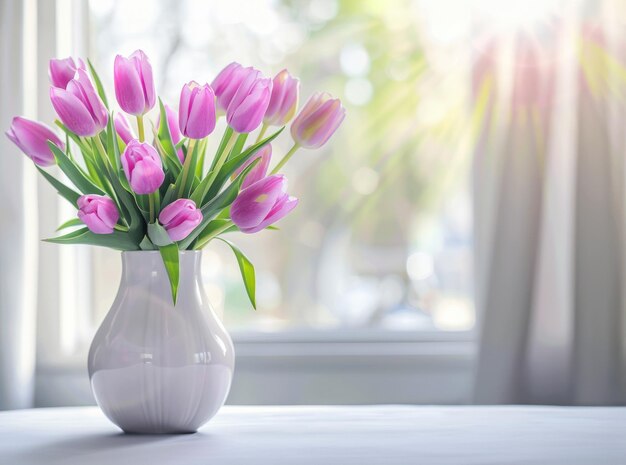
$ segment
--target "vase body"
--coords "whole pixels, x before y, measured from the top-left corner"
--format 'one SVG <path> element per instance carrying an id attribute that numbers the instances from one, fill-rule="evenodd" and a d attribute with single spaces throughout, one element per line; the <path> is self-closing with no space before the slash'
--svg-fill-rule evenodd
<path id="1" fill-rule="evenodd" d="M 183 433 L 194 432 L 216 414 L 225 401 L 230 388 L 234 367 L 234 350 L 231 339 L 209 304 L 201 280 L 201 251 L 180 251 L 180 275 L 177 304 L 173 305 L 168 277 L 160 255 L 158 251 L 122 252 L 123 271 L 119 291 L 111 308 L 97 332 L 90 348 L 88 366 L 92 391 L 99 406 L 109 419 L 127 433 Z"/>

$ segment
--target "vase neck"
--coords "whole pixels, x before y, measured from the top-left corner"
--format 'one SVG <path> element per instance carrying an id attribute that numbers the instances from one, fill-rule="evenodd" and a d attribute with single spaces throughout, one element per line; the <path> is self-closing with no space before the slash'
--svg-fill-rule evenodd
<path id="1" fill-rule="evenodd" d="M 122 263 L 123 267 L 122 276 L 122 282 L 135 285 L 146 284 L 150 283 L 152 285 L 156 284 L 163 285 L 169 288 L 169 278 L 159 251 L 137 251 L 135 252 L 122 252 Z M 179 289 L 187 284 L 191 285 L 195 284 L 200 275 L 201 263 L 201 251 L 181 251 L 179 254 Z"/>

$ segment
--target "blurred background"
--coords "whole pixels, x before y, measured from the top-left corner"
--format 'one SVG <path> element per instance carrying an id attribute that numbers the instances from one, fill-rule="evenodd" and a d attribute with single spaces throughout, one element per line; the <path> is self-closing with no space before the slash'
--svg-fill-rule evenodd
<path id="1" fill-rule="evenodd" d="M 301 102 L 320 89 L 341 98 L 349 114 L 341 128 L 321 151 L 300 151 L 286 169 L 292 195 L 301 199 L 297 211 L 279 224 L 280 230 L 233 238 L 257 266 L 258 311 L 249 306 L 231 250 L 213 242 L 203 254 L 203 278 L 210 298 L 235 340 L 239 363 L 229 403 L 623 403 L 626 398 L 624 369 L 626 321 L 622 288 L 624 272 L 624 126 L 626 5 L 618 0 L 388 0 L 232 0 L 225 2 L 182 0 L 2 0 L 2 129 L 6 130 L 14 113 L 52 122 L 55 116 L 48 99 L 47 61 L 52 57 L 89 56 L 111 94 L 113 58 L 142 48 L 151 59 L 160 96 L 176 107 L 181 86 L 191 79 L 207 83 L 233 60 L 273 75 L 285 67 L 302 80 Z M 79 246 L 64 247 L 38 242 L 75 213 L 58 199 L 15 148 L 2 139 L 2 186 L 0 272 L 0 407 L 92 404 L 85 366 L 90 340 L 114 299 L 122 266 L 118 252 Z M 286 133 L 274 143 L 274 153 L 285 153 L 291 141 Z"/>
<path id="2" fill-rule="evenodd" d="M 237 266 L 228 248 L 212 245 L 204 254 L 204 274 L 211 298 L 232 330 L 278 331 L 300 329 L 467 330 L 473 328 L 471 207 L 466 115 L 469 108 L 468 56 L 449 54 L 434 32 L 417 27 L 426 14 L 416 2 L 341 2 L 334 0 L 318 0 L 310 2 L 155 2 L 89 1 L 87 10 L 92 21 L 90 55 L 112 89 L 112 66 L 115 55 L 141 48 L 151 57 L 158 76 L 157 85 L 163 98 L 176 104 L 182 85 L 190 79 L 208 83 L 231 60 L 254 66 L 272 76 L 285 67 L 301 79 L 303 101 L 316 90 L 325 90 L 343 99 L 350 115 L 342 129 L 323 152 L 302 152 L 287 170 L 292 194 L 302 199 L 297 214 L 281 224 L 281 233 L 237 238 L 259 269 L 259 312 L 253 312 L 242 290 Z M 95 253 L 93 286 L 96 320 L 108 310 L 119 274 L 119 254 L 104 251 Z M 287 134 L 276 144 L 275 153 L 287 152 L 291 140 Z"/>

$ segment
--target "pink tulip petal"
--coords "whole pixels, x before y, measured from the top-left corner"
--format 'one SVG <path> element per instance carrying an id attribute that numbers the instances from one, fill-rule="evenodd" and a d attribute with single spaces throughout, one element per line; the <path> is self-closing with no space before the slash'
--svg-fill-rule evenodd
<path id="1" fill-rule="evenodd" d="M 247 175 L 242 184 L 241 188 L 245 189 L 265 177 L 271 161 L 272 148 L 270 144 L 268 144 L 262 148 L 241 167 L 235 172 L 235 177 L 255 160 L 259 158 L 261 159 L 253 169 Z"/>
<path id="2" fill-rule="evenodd" d="M 159 216 L 159 221 L 165 228 L 171 240 L 175 241 L 179 241 L 187 237 L 200 223 L 203 217 L 202 212 L 196 208 L 195 202 L 189 199 L 178 199 L 165 207 L 161 212 Z"/>
<path id="3" fill-rule="evenodd" d="M 137 161 L 131 175 L 130 183 L 132 190 L 138 194 L 150 194 L 156 191 L 162 184 L 164 180 L 164 173 L 161 166 L 148 159 Z"/>
<path id="4" fill-rule="evenodd" d="M 143 114 L 145 109 L 145 102 L 142 82 L 136 66 L 132 61 L 121 56 L 117 55 L 115 59 L 114 70 L 114 83 L 116 98 L 121 108 L 127 113 L 137 116 Z"/>
<path id="5" fill-rule="evenodd" d="M 113 232 L 115 225 L 119 219 L 119 213 L 112 199 L 108 197 L 92 194 L 80 196 L 77 202 L 79 209 L 77 213 L 78 218 L 95 234 L 109 234 Z"/>
<path id="6" fill-rule="evenodd" d="M 214 102 L 214 98 L 213 93 L 209 90 L 208 86 L 202 86 L 198 91 L 193 98 L 189 115 L 189 120 L 187 124 L 187 134 L 189 138 L 200 139 L 205 137 L 213 131 L 216 123 L 215 118 L 215 113 L 210 110 Z"/>
<path id="7" fill-rule="evenodd" d="M 156 100 L 156 92 L 153 77 L 152 68 L 148 57 L 143 51 L 137 50 L 129 57 L 134 60 L 141 80 L 144 97 L 144 112 L 146 112 L 155 106 Z"/>
<path id="8" fill-rule="evenodd" d="M 114 123 L 116 131 L 124 143 L 127 144 L 132 140 L 137 138 L 136 137 L 127 119 L 123 114 L 120 113 L 115 115 L 114 119 Z"/>
<path id="9" fill-rule="evenodd" d="M 300 201 L 297 198 L 285 195 L 275 206 L 265 219 L 255 227 L 242 229 L 241 231 L 248 234 L 256 233 L 275 223 L 284 217 L 294 209 Z"/>
<path id="10" fill-rule="evenodd" d="M 50 92 L 50 97 L 54 108 L 62 122 L 73 132 L 78 135 L 86 137 L 93 136 L 97 133 L 97 128 L 91 115 L 81 100 L 71 93 L 63 89 L 51 87 Z"/>
<path id="11" fill-rule="evenodd" d="M 11 127 L 6 134 L 20 149 L 38 165 L 43 166 L 49 166 L 55 163 L 54 157 L 48 145 L 49 140 L 62 150 L 65 150 L 65 146 L 50 127 L 42 123 L 21 117 L 13 118 Z"/>
<path id="12" fill-rule="evenodd" d="M 239 196 L 235 200 L 231 206 L 231 218 L 239 228 L 250 228 L 259 224 L 270 212 L 278 199 L 284 194 L 287 184 L 286 178 L 281 175 L 275 175 L 263 179 L 257 182 L 240 192 Z"/>

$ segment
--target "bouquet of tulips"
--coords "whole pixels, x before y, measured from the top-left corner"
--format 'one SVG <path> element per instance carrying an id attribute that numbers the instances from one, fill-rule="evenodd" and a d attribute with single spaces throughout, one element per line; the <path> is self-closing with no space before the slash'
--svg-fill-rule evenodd
<path id="1" fill-rule="evenodd" d="M 116 100 L 123 113 L 113 114 L 99 77 L 91 63 L 70 58 L 50 60 L 50 99 L 59 119 L 55 122 L 65 135 L 62 139 L 47 125 L 16 116 L 6 134 L 35 164 L 40 172 L 64 198 L 77 208 L 77 217 L 62 224 L 59 229 L 72 228 L 71 232 L 46 241 L 63 244 L 90 244 L 122 250 L 159 250 L 171 283 L 172 299 L 176 302 L 179 274 L 179 250 L 197 250 L 217 237 L 228 244 L 235 253 L 250 301 L 255 306 L 255 278 L 252 263 L 233 243 L 220 237 L 224 233 L 239 231 L 249 234 L 268 228 L 295 208 L 299 200 L 287 194 L 287 179 L 278 173 L 298 148 L 314 149 L 323 145 L 340 125 L 345 115 L 341 102 L 324 93 L 317 93 L 310 98 L 290 125 L 294 145 L 268 174 L 272 155 L 271 143 L 296 114 L 299 96 L 299 82 L 284 69 L 273 78 L 266 78 L 256 69 L 232 63 L 222 70 L 210 85 L 193 82 L 183 85 L 177 112 L 158 98 L 158 118 L 154 124 L 144 116 L 157 104 L 152 68 L 146 53 L 138 50 L 127 58 L 117 55 L 114 64 L 114 84 Z M 207 141 L 221 116 L 226 116 L 227 126 L 213 159 L 206 158 Z M 43 168 L 56 164 L 73 186 L 68 186 Z M 257 142 L 247 145 L 248 135 L 258 129 Z M 136 118 L 135 132 L 124 113 Z M 271 126 L 280 127 L 274 134 L 264 137 Z"/>

